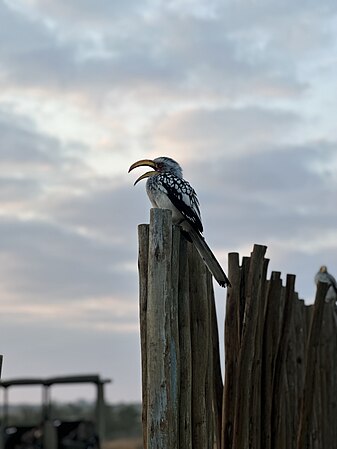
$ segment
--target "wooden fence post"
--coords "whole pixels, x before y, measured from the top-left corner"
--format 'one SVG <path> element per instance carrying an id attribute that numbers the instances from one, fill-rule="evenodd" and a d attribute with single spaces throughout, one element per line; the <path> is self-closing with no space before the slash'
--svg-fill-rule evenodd
<path id="1" fill-rule="evenodd" d="M 176 356 L 171 335 L 171 325 L 170 321 L 171 315 L 172 291 L 171 255 L 172 241 L 172 219 L 171 212 L 167 210 L 151 209 L 149 236 L 147 303 L 146 328 L 147 374 L 147 384 L 152 386 L 148 388 L 147 409 L 147 449 L 167 449 L 173 447 L 172 443 L 177 437 L 177 422 L 173 421 L 170 399 L 171 390 L 177 386 L 172 384 L 172 380 L 177 380 L 177 373 L 172 372 L 178 367 L 170 360 L 175 360 Z"/>
<path id="2" fill-rule="evenodd" d="M 139 238 L 140 314 L 142 362 L 143 436 L 144 449 L 213 449 L 214 439 L 219 443 L 221 412 L 222 384 L 213 288 L 210 274 L 196 250 L 181 234 L 180 227 L 172 227 L 170 211 L 159 209 L 151 209 L 150 226 L 140 225 L 138 230 Z"/>
<path id="3" fill-rule="evenodd" d="M 240 314 L 240 295 L 241 273 L 239 263 L 239 253 L 230 253 L 228 259 L 228 275 L 231 282 L 232 288 L 228 291 L 226 304 L 225 327 L 225 338 L 224 342 L 225 348 L 225 387 L 223 393 L 222 423 L 221 442 L 221 449 L 228 449 L 232 448 L 233 440 L 233 434 L 235 418 L 236 394 L 237 360 L 240 344 L 240 327 L 238 318 Z"/>
<path id="4" fill-rule="evenodd" d="M 286 287 L 282 286 L 280 272 L 272 272 L 270 281 L 266 280 L 268 260 L 264 258 L 267 247 L 255 245 L 250 258 L 244 257 L 240 266 L 238 253 L 230 253 L 228 274 L 232 285 L 227 292 L 225 327 L 225 385 L 222 380 L 216 312 L 211 276 L 194 247 L 182 235 L 179 227 L 172 227 L 171 211 L 152 208 L 150 225 L 139 225 L 140 320 L 142 361 L 143 435 L 144 449 L 331 449 L 336 446 L 337 431 L 334 423 L 337 418 L 337 310 L 335 304 L 325 304 L 327 284 L 318 284 L 315 306 L 306 306 L 294 290 L 295 275 L 287 275 Z"/>
<path id="5" fill-rule="evenodd" d="M 263 269 L 263 261 L 266 250 L 265 246 L 255 245 L 251 257 L 249 269 L 247 291 L 246 302 L 244 312 L 244 317 L 238 361 L 237 383 L 238 387 L 236 391 L 235 414 L 233 441 L 233 448 L 246 448 L 250 447 L 251 432 L 249 411 L 251 410 L 249 406 L 252 395 L 252 376 L 254 360 L 254 351 L 261 287 L 261 281 Z"/>
<path id="6" fill-rule="evenodd" d="M 149 225 L 143 224 L 138 227 L 139 250 L 138 255 L 139 285 L 139 302 L 140 324 L 141 352 L 142 374 L 142 412 L 143 434 L 143 449 L 147 449 L 147 414 L 148 404 L 147 381 L 148 383 L 147 374 L 147 340 L 146 336 L 147 330 L 146 324 L 147 304 L 148 267 L 149 236 Z"/>
<path id="7" fill-rule="evenodd" d="M 208 372 L 210 351 L 209 352 L 210 334 L 210 317 L 207 292 L 206 268 L 201 258 L 197 257 L 197 252 L 193 246 L 189 244 L 190 258 L 189 274 L 190 284 L 190 297 L 194 299 L 190 303 L 191 325 L 192 373 L 199 373 L 192 378 L 192 445 L 193 449 L 208 449 L 209 425 L 207 414 L 207 397 L 206 384 Z"/>
<path id="8" fill-rule="evenodd" d="M 272 433 L 271 432 L 272 405 L 273 391 L 273 383 L 275 372 L 275 356 L 279 341 L 280 336 L 279 325 L 279 302 L 282 286 L 282 282 L 280 277 L 281 273 L 277 272 L 272 272 L 270 281 L 268 282 L 267 301 L 267 306 L 264 329 L 263 344 L 262 377 L 262 383 L 261 400 L 263 405 L 261 415 L 261 421 L 264 423 L 261 438 L 261 449 L 272 449 L 271 444 Z"/>
<path id="9" fill-rule="evenodd" d="M 285 443 L 280 432 L 281 418 L 281 405 L 284 391 L 285 373 L 285 363 L 289 337 L 291 326 L 292 314 L 294 299 L 295 276 L 287 274 L 287 277 L 285 295 L 285 302 L 281 322 L 279 343 L 276 349 L 274 378 L 273 383 L 273 394 L 271 430 L 272 434 L 272 440 L 271 447 L 283 449 Z"/>
<path id="10" fill-rule="evenodd" d="M 318 283 L 317 291 L 315 301 L 314 309 L 312 317 L 306 351 L 306 365 L 304 386 L 304 390 L 302 400 L 297 445 L 297 449 L 305 449 L 310 448 L 310 442 L 311 434 L 310 430 L 313 407 L 313 403 L 315 379 L 315 375 L 318 353 L 318 348 L 322 322 L 325 299 L 329 286 L 327 283 Z"/>
<path id="11" fill-rule="evenodd" d="M 191 339 L 191 334 L 189 285 L 189 270 L 187 254 L 187 240 L 181 237 L 180 244 L 180 256 L 179 263 L 180 267 L 179 286 L 178 292 L 179 296 L 178 301 L 179 329 L 180 363 L 180 392 L 179 415 L 179 437 L 181 449 L 192 449 L 192 362 Z"/>

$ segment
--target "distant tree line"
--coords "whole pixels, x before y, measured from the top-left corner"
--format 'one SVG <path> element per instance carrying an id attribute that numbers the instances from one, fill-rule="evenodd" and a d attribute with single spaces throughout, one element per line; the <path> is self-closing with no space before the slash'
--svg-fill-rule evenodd
<path id="1" fill-rule="evenodd" d="M 110 404 L 106 404 L 106 433 L 107 439 L 113 439 L 127 437 L 136 437 L 140 436 L 142 432 L 141 423 L 141 404 L 118 404 L 114 405 Z M 94 404 L 86 401 L 81 400 L 73 403 L 53 403 L 51 409 L 51 415 L 53 419 L 65 421 L 82 420 L 89 420 L 93 419 L 94 413 Z M 40 406 L 27 404 L 20 405 L 11 405 L 9 411 L 9 425 L 18 426 L 29 426 L 38 424 L 42 419 L 42 411 Z"/>

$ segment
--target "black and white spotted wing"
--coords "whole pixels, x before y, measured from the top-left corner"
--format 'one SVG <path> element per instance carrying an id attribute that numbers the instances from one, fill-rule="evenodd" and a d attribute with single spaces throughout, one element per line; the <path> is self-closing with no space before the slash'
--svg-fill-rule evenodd
<path id="1" fill-rule="evenodd" d="M 172 174 L 168 173 L 158 175 L 157 182 L 162 184 L 162 186 L 166 189 L 168 197 L 172 203 L 198 232 L 202 233 L 203 229 L 199 207 L 199 202 L 195 191 L 187 181 Z"/>

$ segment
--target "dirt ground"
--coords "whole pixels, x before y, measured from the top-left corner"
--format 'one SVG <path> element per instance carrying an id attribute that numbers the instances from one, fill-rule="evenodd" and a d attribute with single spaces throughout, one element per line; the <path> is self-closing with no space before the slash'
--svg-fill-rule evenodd
<path id="1" fill-rule="evenodd" d="M 141 449 L 143 448 L 142 443 L 142 438 L 133 438 L 127 439 L 129 438 L 124 438 L 122 439 L 114 440 L 104 443 L 102 449 Z"/>

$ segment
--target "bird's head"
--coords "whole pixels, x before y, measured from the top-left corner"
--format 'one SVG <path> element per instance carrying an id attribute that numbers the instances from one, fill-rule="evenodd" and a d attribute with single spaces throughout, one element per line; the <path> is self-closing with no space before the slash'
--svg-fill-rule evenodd
<path id="1" fill-rule="evenodd" d="M 154 169 L 153 171 L 149 171 L 140 176 L 135 182 L 134 185 L 138 183 L 140 180 L 156 175 L 163 173 L 169 173 L 174 175 L 182 179 L 182 170 L 180 166 L 177 162 L 172 159 L 168 157 L 159 157 L 152 160 L 148 159 L 139 160 L 131 165 L 129 169 L 129 172 L 137 167 L 144 166 L 148 166 Z"/>
<path id="2" fill-rule="evenodd" d="M 321 266 L 319 271 L 322 273 L 326 273 L 327 271 L 327 266 L 323 265 L 324 266 Z"/>

